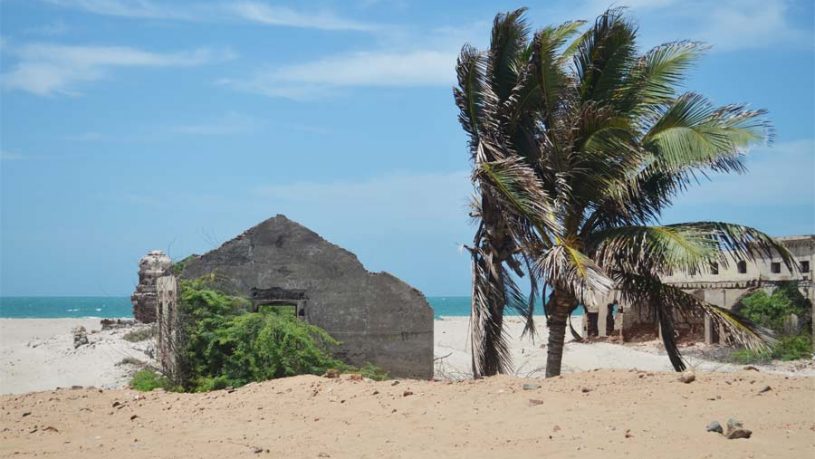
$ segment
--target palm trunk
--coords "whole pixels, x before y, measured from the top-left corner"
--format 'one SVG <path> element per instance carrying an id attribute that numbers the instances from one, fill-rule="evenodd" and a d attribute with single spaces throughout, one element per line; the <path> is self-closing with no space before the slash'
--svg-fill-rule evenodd
<path id="1" fill-rule="evenodd" d="M 503 265 L 510 253 L 506 248 L 508 239 L 504 227 L 504 223 L 494 204 L 487 196 L 482 196 L 482 218 L 484 233 L 477 233 L 475 243 L 484 249 L 485 255 L 479 262 L 484 263 L 486 276 L 484 288 L 486 292 L 490 318 L 480 331 L 483 352 L 480 356 L 473 354 L 473 375 L 477 378 L 484 376 L 493 376 L 501 372 L 507 365 L 502 336 L 504 310 L 506 305 L 504 270 Z"/>
<path id="2" fill-rule="evenodd" d="M 549 319 L 547 322 L 548 331 L 547 362 L 545 375 L 547 378 L 560 375 L 566 327 L 567 327 L 567 320 L 572 308 L 576 304 L 576 300 L 573 295 L 563 292 L 558 288 L 553 293 L 554 299 L 549 303 L 553 305 L 553 310 L 549 312 Z"/>

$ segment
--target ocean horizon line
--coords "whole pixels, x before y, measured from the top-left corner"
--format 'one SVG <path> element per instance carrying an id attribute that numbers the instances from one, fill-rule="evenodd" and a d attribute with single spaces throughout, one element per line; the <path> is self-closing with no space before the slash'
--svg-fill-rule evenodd
<path id="1" fill-rule="evenodd" d="M 0 296 L 0 318 L 10 319 L 21 318 L 33 319 L 43 318 L 133 318 L 132 307 L 129 296 Z M 471 296 L 426 296 L 428 302 L 432 308 L 435 317 L 454 317 L 469 316 L 471 308 Z M 544 315 L 543 304 L 539 299 L 535 306 L 535 315 Z M 507 307 L 505 314 L 511 316 L 518 315 L 517 311 Z"/>

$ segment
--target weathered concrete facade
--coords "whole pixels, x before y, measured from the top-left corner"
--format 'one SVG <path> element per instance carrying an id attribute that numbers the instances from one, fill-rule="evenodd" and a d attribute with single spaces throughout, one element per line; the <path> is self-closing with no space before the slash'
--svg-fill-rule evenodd
<path id="1" fill-rule="evenodd" d="M 772 289 L 782 282 L 797 282 L 800 291 L 810 302 L 815 303 L 815 290 L 812 283 L 812 270 L 815 263 L 815 235 L 805 235 L 776 238 L 792 253 L 797 265 L 794 270 L 789 270 L 779 256 L 762 257 L 753 262 L 741 261 L 715 265 L 704 271 L 695 273 L 675 273 L 663 278 L 664 282 L 678 287 L 704 301 L 726 309 L 732 309 L 739 304 L 742 298 L 760 288 Z M 651 308 L 621 302 L 617 291 L 612 291 L 607 297 L 597 304 L 615 304 L 622 307 L 624 313 L 615 315 L 612 320 L 607 307 L 599 307 L 589 312 L 597 314 L 597 335 L 604 336 L 613 333 L 620 333 L 625 340 L 635 329 L 652 326 L 654 333 L 658 333 L 658 324 Z M 713 326 L 709 317 L 677 317 L 677 327 L 680 331 L 694 335 L 702 332 L 706 343 L 720 342 L 725 332 Z M 609 320 L 615 321 L 613 327 L 606 326 Z M 588 324 L 584 328 L 584 335 L 588 334 Z"/>
<path id="2" fill-rule="evenodd" d="M 433 378 L 433 312 L 422 293 L 388 273 L 369 273 L 354 254 L 326 241 L 317 234 L 280 214 L 259 224 L 207 254 L 192 257 L 185 261 L 181 277 L 191 279 L 212 273 L 222 289 L 251 298 L 255 308 L 266 305 L 294 305 L 299 317 L 324 329 L 342 343 L 336 353 L 338 357 L 354 365 L 373 363 L 397 377 Z"/>

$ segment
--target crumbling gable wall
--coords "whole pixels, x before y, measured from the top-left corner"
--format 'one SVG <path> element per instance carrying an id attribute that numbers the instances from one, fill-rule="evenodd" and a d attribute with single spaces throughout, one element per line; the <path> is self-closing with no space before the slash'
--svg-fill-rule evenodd
<path id="1" fill-rule="evenodd" d="M 212 273 L 222 289 L 251 298 L 260 290 L 279 292 L 297 292 L 298 298 L 291 298 L 301 318 L 324 329 L 342 343 L 336 351 L 337 357 L 357 366 L 370 362 L 398 377 L 433 378 L 433 312 L 422 293 L 388 273 L 369 273 L 354 254 L 326 241 L 319 235 L 282 215 L 278 215 L 261 223 L 207 254 L 190 258 L 185 262 L 181 276 L 190 280 Z"/>

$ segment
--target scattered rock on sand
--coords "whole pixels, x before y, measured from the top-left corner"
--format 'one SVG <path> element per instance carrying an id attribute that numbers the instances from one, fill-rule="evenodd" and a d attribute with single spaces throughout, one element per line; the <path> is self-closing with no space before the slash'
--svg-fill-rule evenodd
<path id="1" fill-rule="evenodd" d="M 87 345 L 89 342 L 87 335 L 87 332 L 84 326 L 79 326 L 73 329 L 74 340 L 73 340 L 75 349 L 83 345 Z"/>
<path id="2" fill-rule="evenodd" d="M 679 378 L 680 381 L 687 384 L 692 382 L 695 381 L 695 373 L 691 370 L 687 370 L 683 372 L 682 372 Z"/>
<path id="3" fill-rule="evenodd" d="M 712 421 L 707 425 L 706 430 L 708 432 L 716 432 L 721 434 L 723 433 L 723 429 L 721 425 L 718 421 Z"/>
<path id="4" fill-rule="evenodd" d="M 761 389 L 758 393 L 761 394 L 772 390 L 771 386 L 767 385 Z"/>
<path id="5" fill-rule="evenodd" d="M 523 385 L 523 390 L 535 390 L 540 388 L 542 386 L 539 384 L 527 383 Z"/>
<path id="6" fill-rule="evenodd" d="M 750 438 L 752 434 L 751 430 L 743 428 L 743 424 L 739 421 L 733 418 L 729 418 L 727 422 L 727 430 L 724 436 L 729 439 Z"/>
<path id="7" fill-rule="evenodd" d="M 323 376 L 330 379 L 339 378 L 340 374 L 340 371 L 336 369 L 328 369 Z"/>

